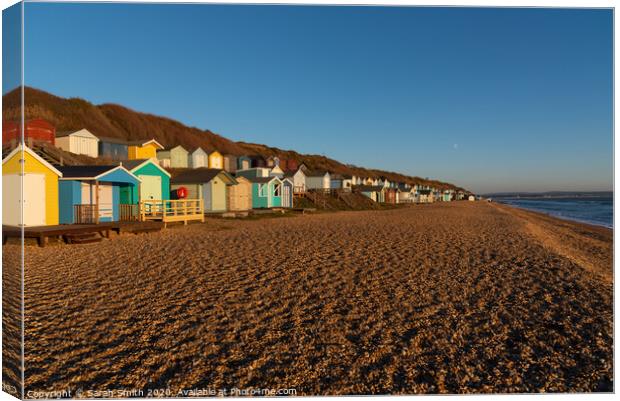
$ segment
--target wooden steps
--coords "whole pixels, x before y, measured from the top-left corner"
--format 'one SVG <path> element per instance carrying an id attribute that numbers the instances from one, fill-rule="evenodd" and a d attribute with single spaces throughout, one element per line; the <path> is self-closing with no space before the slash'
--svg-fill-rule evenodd
<path id="1" fill-rule="evenodd" d="M 65 241 L 69 244 L 83 244 L 101 242 L 102 238 L 101 234 L 95 233 L 75 233 L 71 234 L 64 234 Z"/>

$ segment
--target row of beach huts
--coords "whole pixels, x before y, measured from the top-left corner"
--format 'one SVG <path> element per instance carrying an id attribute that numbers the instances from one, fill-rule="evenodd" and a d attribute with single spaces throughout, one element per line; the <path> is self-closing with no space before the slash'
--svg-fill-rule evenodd
<path id="1" fill-rule="evenodd" d="M 292 159 L 282 160 L 277 157 L 235 156 L 201 148 L 187 149 L 179 145 L 167 149 L 153 138 L 128 142 L 96 135 L 85 129 L 68 132 L 56 132 L 53 126 L 44 120 L 30 120 L 24 127 L 24 140 L 20 141 L 19 125 L 8 123 L 3 124 L 3 226 L 45 226 L 110 222 L 160 220 L 165 222 L 199 220 L 204 220 L 205 214 L 222 214 L 260 210 L 293 208 L 296 197 L 303 197 L 308 193 L 357 192 L 378 203 L 424 203 L 465 199 L 470 194 L 452 189 L 439 189 L 426 185 L 392 182 L 384 177 L 365 177 L 312 170 Z M 74 155 L 81 155 L 106 161 L 105 165 L 88 163 L 71 165 L 63 163 L 62 158 L 50 156 L 49 148 L 57 148 Z"/>

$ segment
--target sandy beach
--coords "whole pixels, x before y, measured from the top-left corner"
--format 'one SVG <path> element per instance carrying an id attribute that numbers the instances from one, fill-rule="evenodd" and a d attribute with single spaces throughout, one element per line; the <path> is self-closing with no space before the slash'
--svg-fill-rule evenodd
<path id="1" fill-rule="evenodd" d="M 248 221 L 207 219 L 207 223 L 173 228 L 149 235 L 125 235 L 89 245 L 28 246 L 25 271 L 26 323 L 26 391 L 163 389 L 176 397 L 182 389 L 295 389 L 297 395 L 613 391 L 613 266 L 613 231 L 561 220 L 500 205 L 477 202 L 451 202 L 382 211 L 342 212 Z M 15 269 L 20 247 L 10 244 L 4 246 L 5 281 L 19 274 Z M 17 308 L 5 286 L 5 307 Z M 15 375 L 15 369 L 9 364 L 4 374 Z"/>

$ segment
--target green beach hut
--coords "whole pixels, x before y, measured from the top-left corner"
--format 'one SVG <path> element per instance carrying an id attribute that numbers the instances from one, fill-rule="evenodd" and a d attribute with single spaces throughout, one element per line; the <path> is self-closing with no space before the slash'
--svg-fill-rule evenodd
<path id="1" fill-rule="evenodd" d="M 121 203 L 132 204 L 136 204 L 141 200 L 166 200 L 170 199 L 170 177 L 172 176 L 153 159 L 138 159 L 134 160 L 125 160 L 120 163 L 141 180 L 140 186 L 129 187 L 121 190 Z"/>
<path id="2" fill-rule="evenodd" d="M 252 208 L 257 209 L 280 207 L 282 207 L 282 196 L 284 189 L 283 181 L 277 177 L 247 177 L 252 184 Z"/>

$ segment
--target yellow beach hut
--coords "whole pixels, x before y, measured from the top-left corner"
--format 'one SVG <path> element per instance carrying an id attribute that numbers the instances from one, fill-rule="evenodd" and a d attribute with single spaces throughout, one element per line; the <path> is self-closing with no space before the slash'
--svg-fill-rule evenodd
<path id="1" fill-rule="evenodd" d="M 3 186 L 3 224 L 13 226 L 32 226 L 55 225 L 59 224 L 59 211 L 58 180 L 63 174 L 25 145 L 20 145 L 12 151 L 2 161 Z"/>
<path id="2" fill-rule="evenodd" d="M 145 159 L 156 158 L 157 154 L 157 150 L 161 150 L 165 148 L 153 138 L 148 140 L 144 140 L 132 141 L 128 143 L 128 160 Z"/>
<path id="3" fill-rule="evenodd" d="M 214 152 L 209 153 L 208 158 L 208 167 L 214 169 L 223 169 L 224 167 L 224 159 L 221 153 L 216 150 L 212 151 Z"/>

